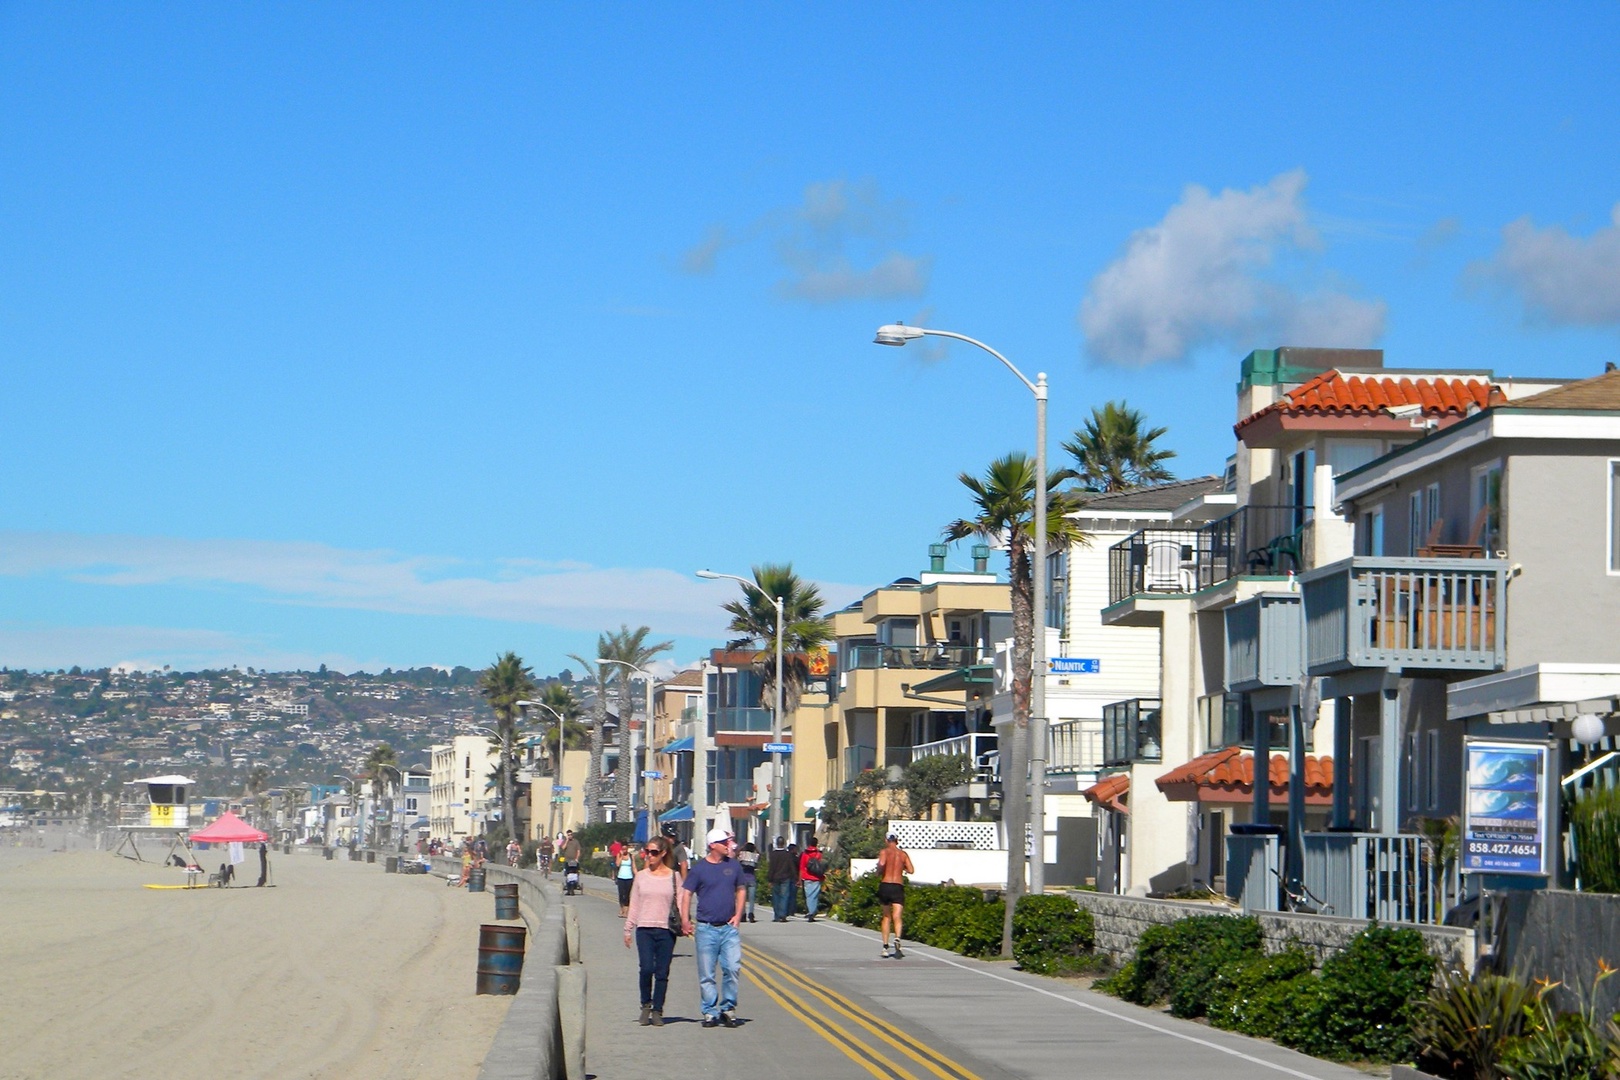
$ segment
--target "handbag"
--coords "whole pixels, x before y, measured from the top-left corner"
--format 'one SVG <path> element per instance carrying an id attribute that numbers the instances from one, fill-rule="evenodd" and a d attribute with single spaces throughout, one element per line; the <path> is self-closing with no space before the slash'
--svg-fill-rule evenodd
<path id="1" fill-rule="evenodd" d="M 672 871 L 672 893 L 670 910 L 668 916 L 668 926 L 671 932 L 677 937 L 684 936 L 682 923 L 678 905 L 678 894 L 681 887 L 681 880 L 680 875 Z"/>

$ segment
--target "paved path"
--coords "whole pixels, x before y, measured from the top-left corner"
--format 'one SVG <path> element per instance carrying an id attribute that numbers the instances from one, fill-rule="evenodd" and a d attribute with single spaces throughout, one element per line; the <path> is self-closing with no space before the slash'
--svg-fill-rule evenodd
<path id="1" fill-rule="evenodd" d="M 661 1029 L 638 1027 L 635 956 L 623 947 L 616 907 L 603 880 L 578 899 L 589 975 L 588 1068 L 596 1076 L 696 1076 L 782 1080 L 881 1077 L 903 1080 L 995 1080 L 1096 1077 L 1112 1080 L 1264 1080 L 1365 1080 L 1365 1073 L 1074 988 L 1064 981 L 1023 974 L 1005 963 L 977 961 L 910 943 L 902 960 L 883 959 L 877 934 L 825 920 L 744 925 L 745 960 L 738 1015 L 749 1022 L 735 1030 L 699 1028 L 696 974 L 688 941 L 678 947 L 666 1015 L 686 1018 Z M 704 1056 L 704 1071 L 692 1072 L 692 1055 Z"/>

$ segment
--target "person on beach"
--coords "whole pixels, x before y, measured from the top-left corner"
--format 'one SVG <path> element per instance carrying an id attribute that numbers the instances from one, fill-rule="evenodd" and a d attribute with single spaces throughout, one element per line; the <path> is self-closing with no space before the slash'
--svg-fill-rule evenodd
<path id="1" fill-rule="evenodd" d="M 670 842 L 659 836 L 648 841 L 644 849 L 645 865 L 633 878 L 625 919 L 625 946 L 631 947 L 633 937 L 638 953 L 641 1012 L 640 1023 L 644 1026 L 663 1026 L 663 1012 L 676 935 L 670 928 L 670 916 L 676 905 L 677 891 L 681 886 L 681 877 L 670 865 Z"/>
<path id="2" fill-rule="evenodd" d="M 745 844 L 736 857 L 744 877 L 745 899 L 744 920 L 749 923 L 754 923 L 757 886 L 757 871 L 760 855 L 754 843 L 750 842 Z"/>
<path id="3" fill-rule="evenodd" d="M 903 958 L 904 954 L 901 944 L 905 892 L 904 875 L 915 872 L 909 854 L 900 847 L 897 836 L 891 833 L 878 858 L 879 883 L 878 898 L 882 911 L 880 929 L 884 958 L 891 957 L 889 938 L 892 920 L 893 936 L 892 958 Z"/>
<path id="4" fill-rule="evenodd" d="M 683 932 L 694 937 L 704 1028 L 737 1026 L 733 1012 L 736 1006 L 742 955 L 739 926 L 743 908 L 743 880 L 739 865 L 729 857 L 733 836 L 728 829 L 717 827 L 707 832 L 707 856 L 691 865 L 678 896 Z"/>
<path id="5" fill-rule="evenodd" d="M 619 900 L 621 917 L 625 917 L 628 911 L 636 871 L 633 850 L 629 845 L 622 845 L 616 857 L 615 877 Z"/>

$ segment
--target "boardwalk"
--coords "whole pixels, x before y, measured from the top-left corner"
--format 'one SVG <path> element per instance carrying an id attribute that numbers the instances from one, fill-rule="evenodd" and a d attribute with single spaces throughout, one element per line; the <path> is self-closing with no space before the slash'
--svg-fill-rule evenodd
<path id="1" fill-rule="evenodd" d="M 1230 1080 L 1365 1080 L 1364 1073 L 1066 986 L 1065 982 L 1022 974 L 1007 964 L 974 961 L 924 946 L 907 946 L 905 960 L 881 959 L 877 935 L 831 922 L 746 925 L 744 971 L 738 1016 L 748 1022 L 734 1030 L 700 1028 L 695 970 L 689 942 L 677 949 L 665 1029 L 638 1027 L 635 959 L 622 945 L 622 929 L 604 883 L 578 900 L 590 975 L 588 1068 L 595 1076 L 707 1076 L 755 1080 L 765 1074 L 784 1080 L 875 1077 L 908 1080 L 999 1080 L 1093 1076 L 1117 1080 L 1159 1080 L 1166 1077 Z M 688 1065 L 694 1054 L 706 1060 L 699 1074 Z"/>

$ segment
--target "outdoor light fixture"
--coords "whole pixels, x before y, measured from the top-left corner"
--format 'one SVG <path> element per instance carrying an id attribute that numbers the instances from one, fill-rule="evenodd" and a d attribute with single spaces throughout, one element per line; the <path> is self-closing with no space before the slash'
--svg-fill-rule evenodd
<path id="1" fill-rule="evenodd" d="M 924 336 L 925 332 L 922 328 L 907 326 L 903 324 L 888 324 L 879 328 L 874 339 L 874 343 L 891 346 L 902 346 L 909 341 Z"/>
<path id="2" fill-rule="evenodd" d="M 1606 727 L 1603 717 L 1593 713 L 1583 713 L 1574 718 L 1571 730 L 1572 737 L 1578 742 L 1587 746 L 1593 745 L 1603 738 L 1606 732 Z"/>

